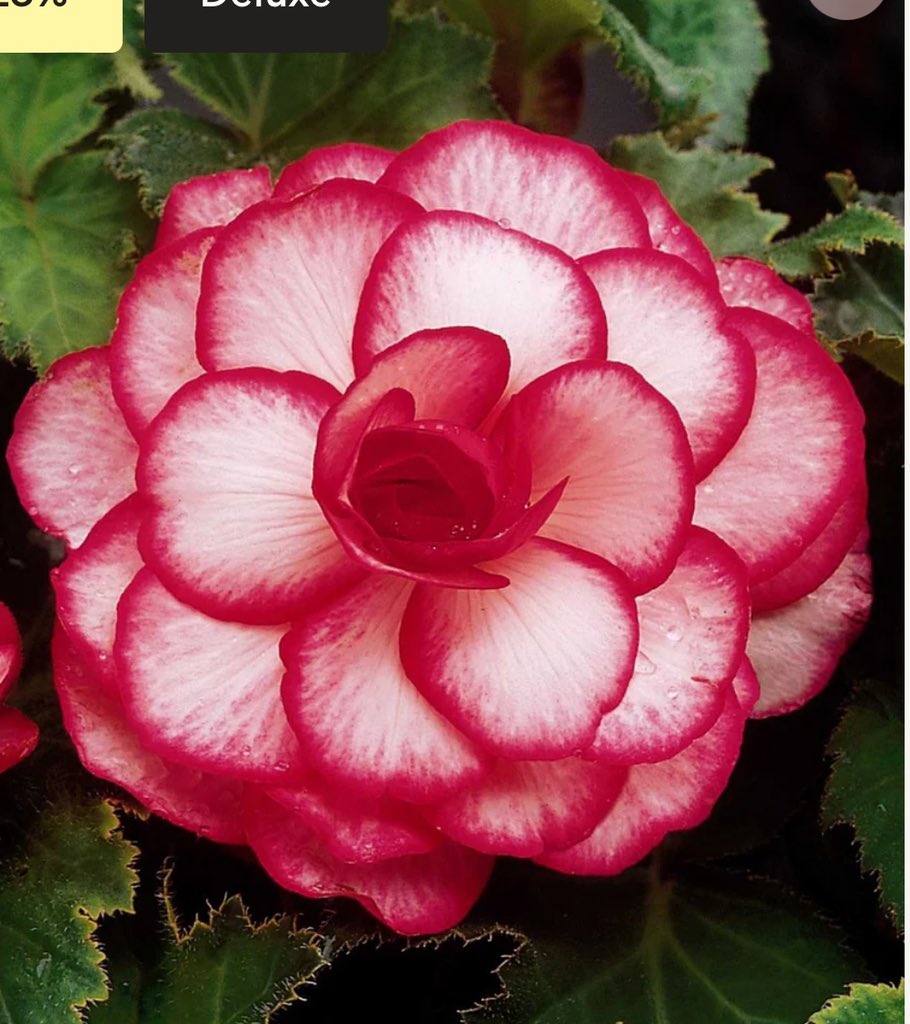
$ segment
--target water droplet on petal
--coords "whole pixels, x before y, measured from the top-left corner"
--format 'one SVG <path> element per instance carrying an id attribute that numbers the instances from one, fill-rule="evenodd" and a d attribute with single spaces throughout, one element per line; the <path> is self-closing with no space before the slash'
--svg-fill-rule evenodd
<path id="1" fill-rule="evenodd" d="M 290 766 L 288 762 L 284 761 L 280 761 L 275 764 L 275 769 L 280 772 L 285 772 L 289 770 Z"/>
<path id="2" fill-rule="evenodd" d="M 252 752 L 252 748 L 248 745 L 244 745 L 241 749 L 241 756 L 245 758 L 250 756 Z"/>
<path id="3" fill-rule="evenodd" d="M 672 626 L 666 630 L 666 637 L 669 642 L 674 644 L 679 642 L 683 636 L 683 632 L 681 628 L 677 626 Z"/>
<path id="4" fill-rule="evenodd" d="M 71 476 L 75 476 L 79 474 L 81 467 L 75 463 L 68 466 L 68 472 Z"/>
<path id="5" fill-rule="evenodd" d="M 505 229 L 510 229 L 512 225 L 510 220 L 506 218 L 501 218 L 498 222 L 501 227 Z"/>
<path id="6" fill-rule="evenodd" d="M 654 674 L 656 668 L 653 662 L 644 654 L 639 652 L 636 659 L 635 666 L 635 674 L 642 675 L 649 675 Z"/>

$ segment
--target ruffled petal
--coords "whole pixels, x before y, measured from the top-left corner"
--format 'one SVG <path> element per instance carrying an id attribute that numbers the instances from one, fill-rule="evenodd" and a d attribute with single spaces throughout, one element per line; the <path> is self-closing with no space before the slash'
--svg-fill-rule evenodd
<path id="1" fill-rule="evenodd" d="M 336 859 L 321 845 L 313 832 L 300 819 L 260 794 L 253 793 L 247 798 L 245 816 L 250 845 L 270 875 L 286 888 L 314 898 L 341 896 L 355 899 L 382 922 L 399 933 L 409 935 L 439 932 L 454 926 L 463 918 L 483 890 L 493 866 L 493 859 L 458 845 L 449 844 L 426 854 L 388 859 L 369 864 L 346 864 Z"/>
<path id="2" fill-rule="evenodd" d="M 128 716 L 143 747 L 160 756 L 210 772 L 279 783 L 298 767 L 298 748 L 283 711 L 280 690 L 284 669 L 279 656 L 279 643 L 287 627 L 250 626 L 214 620 L 174 599 L 149 570 L 143 569 L 127 589 L 119 604 L 115 648 L 121 696 Z"/>
<path id="3" fill-rule="evenodd" d="M 697 479 L 705 476 L 731 448 L 748 420 L 755 394 L 755 357 L 747 341 L 725 323 L 727 310 L 716 288 L 682 259 L 653 250 L 620 249 L 597 254 L 580 263 L 597 286 L 607 318 L 610 359 L 630 365 L 675 406 L 684 424 L 693 454 Z"/>
<path id="4" fill-rule="evenodd" d="M 118 308 L 118 321 L 111 340 L 111 377 L 115 397 L 131 430 L 139 438 L 173 394 L 184 384 L 204 372 L 196 359 L 195 338 L 195 314 L 203 263 L 217 235 L 216 231 L 205 230 L 191 234 L 169 246 L 155 250 L 140 262 Z"/>
<path id="5" fill-rule="evenodd" d="M 71 548 L 80 545 L 96 521 L 135 490 L 134 477 L 138 449 L 112 396 L 108 348 L 94 348 L 71 354 L 57 361 L 43 378 L 30 390 L 17 414 L 7 456 L 15 485 L 25 509 L 43 531 L 63 538 Z"/>
<path id="6" fill-rule="evenodd" d="M 223 230 L 206 260 L 197 315 L 197 345 L 199 361 L 209 371 L 252 366 L 310 372 L 343 390 L 354 377 L 351 359 L 351 340 L 361 292 L 376 251 L 395 228 L 422 212 L 412 200 L 362 181 L 334 180 L 289 203 L 274 202 L 256 207 Z M 419 324 L 393 339 L 397 341 L 418 328 L 437 325 Z"/>
<path id="7" fill-rule="evenodd" d="M 37 725 L 15 708 L 7 707 L 0 707 L 0 772 L 6 771 L 27 757 L 36 747 L 39 737 L 39 731 Z"/>
<path id="8" fill-rule="evenodd" d="M 815 340 L 766 313 L 737 308 L 731 314 L 731 323 L 753 344 L 759 368 L 752 416 L 732 450 L 697 489 L 694 521 L 727 541 L 746 563 L 752 583 L 768 579 L 797 557 L 814 540 L 863 477 L 863 411 L 845 375 Z"/>
<path id="9" fill-rule="evenodd" d="M 795 328 L 813 336 L 814 328 L 812 308 L 806 295 L 788 285 L 767 265 L 746 258 L 726 258 L 718 261 L 716 266 L 722 295 L 728 306 L 742 306 L 766 312 L 785 321 Z"/>
<path id="10" fill-rule="evenodd" d="M 148 510 L 140 535 L 140 548 L 146 561 L 178 599 L 212 616 L 252 623 L 283 623 L 301 609 L 350 583 L 358 574 L 335 537 L 310 489 L 318 422 L 338 396 L 330 386 L 306 374 L 247 369 L 205 375 L 185 386 L 169 403 L 146 436 L 136 480 Z"/>
<path id="11" fill-rule="evenodd" d="M 165 204 L 156 240 L 156 248 L 168 245 L 200 229 L 217 227 L 227 224 L 247 208 L 269 198 L 271 191 L 271 176 L 268 167 L 261 166 L 248 170 L 234 170 L 193 178 L 174 186 Z"/>
<path id="12" fill-rule="evenodd" d="M 366 373 L 376 355 L 421 329 L 469 325 L 489 331 L 506 340 L 511 356 L 511 390 L 516 390 L 546 371 L 576 358 L 603 358 L 606 352 L 606 326 L 599 298 L 588 276 L 558 249 L 474 215 L 443 211 L 418 218 L 396 231 L 378 253 L 364 287 L 354 332 L 354 362 L 359 375 Z"/>
<path id="13" fill-rule="evenodd" d="M 753 618 L 747 649 L 759 680 L 761 694 L 753 712 L 753 718 L 790 713 L 800 707 L 824 688 L 842 656 L 863 629 L 871 606 L 871 561 L 862 551 L 862 547 L 850 552 L 833 575 L 814 591 L 796 602 L 774 610 L 756 613 Z"/>
<path id="14" fill-rule="evenodd" d="M 742 661 L 750 620 L 749 595 L 744 567 L 731 549 L 707 532 L 694 529 L 672 573 L 663 585 L 637 599 L 641 638 L 635 670 L 621 704 L 603 718 L 589 756 L 611 762 L 630 764 L 663 761 L 678 753 L 710 728 L 722 711 L 728 685 Z"/>
<path id="15" fill-rule="evenodd" d="M 612 565 L 589 553 L 536 537 L 512 554 L 488 566 L 508 576 L 511 585 L 502 590 L 484 592 L 417 586 L 401 624 L 401 652 L 406 671 L 424 695 L 453 723 L 494 754 L 514 760 L 552 760 L 578 752 L 591 744 L 601 717 L 620 701 L 631 674 L 638 634 L 635 606 L 626 579 Z"/>
<path id="16" fill-rule="evenodd" d="M 628 577 L 638 593 L 651 588 L 666 578 L 685 542 L 691 521 L 694 493 L 692 459 L 684 428 L 673 406 L 632 369 L 620 363 L 587 361 L 566 365 L 534 381 L 514 398 L 497 432 L 505 444 L 510 433 L 526 445 L 532 469 L 532 501 L 540 497 L 568 476 L 568 482 L 557 507 L 541 529 L 541 535 L 590 551 L 616 564 Z"/>
<path id="17" fill-rule="evenodd" d="M 381 177 L 396 154 L 392 151 L 366 144 L 347 143 L 315 150 L 300 159 L 289 164 L 282 172 L 275 186 L 274 198 L 289 199 L 333 178 L 355 179 L 375 183 Z"/>
<path id="18" fill-rule="evenodd" d="M 161 759 L 143 748 L 129 724 L 117 699 L 104 691 L 87 666 L 78 656 L 59 626 L 53 640 L 54 677 L 65 726 L 84 766 L 93 774 L 123 787 L 153 812 L 178 825 L 218 842 L 237 844 L 246 842 L 240 815 L 242 787 L 235 779 L 221 778 Z"/>
<path id="19" fill-rule="evenodd" d="M 479 779 L 486 772 L 486 757 L 424 699 L 405 674 L 398 655 L 398 637 L 401 618 L 414 584 L 386 575 L 374 574 L 341 597 L 296 623 L 281 649 L 288 671 L 282 691 L 288 716 L 305 752 L 323 775 L 366 795 L 386 795 L 418 802 L 441 800 L 450 793 Z"/>

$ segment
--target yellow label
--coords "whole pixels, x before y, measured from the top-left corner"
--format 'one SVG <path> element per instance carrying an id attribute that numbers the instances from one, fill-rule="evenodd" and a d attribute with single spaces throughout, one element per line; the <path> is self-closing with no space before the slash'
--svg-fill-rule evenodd
<path id="1" fill-rule="evenodd" d="M 122 13 L 122 0 L 0 0 L 0 53 L 110 53 L 121 49 L 123 36 Z"/>

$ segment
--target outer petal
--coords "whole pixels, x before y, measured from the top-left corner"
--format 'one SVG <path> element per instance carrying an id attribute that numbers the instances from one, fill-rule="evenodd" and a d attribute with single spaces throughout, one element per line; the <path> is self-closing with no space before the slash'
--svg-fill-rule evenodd
<path id="1" fill-rule="evenodd" d="M 414 197 L 428 210 L 456 210 L 475 213 L 549 243 L 576 257 L 616 245 L 650 245 L 646 220 L 620 175 L 590 148 L 568 140 L 539 134 L 506 122 L 476 122 L 464 121 L 428 134 L 394 160 L 380 182 L 386 186 Z"/>
<path id="2" fill-rule="evenodd" d="M 9 707 L 0 707 L 0 772 L 6 771 L 29 755 L 36 747 L 39 736 L 38 728 L 32 721 L 16 709 Z"/>
<path id="3" fill-rule="evenodd" d="M 492 868 L 493 860 L 464 847 L 452 844 L 423 855 L 395 858 L 372 864 L 346 864 L 333 858 L 319 843 L 314 834 L 301 821 L 265 797 L 253 795 L 246 802 L 246 823 L 250 844 L 269 874 L 284 887 L 311 897 L 343 896 L 356 899 L 370 912 L 391 928 L 403 934 L 419 934 L 443 931 L 455 925 L 463 918 L 483 890 Z"/>
<path id="4" fill-rule="evenodd" d="M 691 828 L 706 819 L 725 786 L 738 756 L 746 714 L 738 699 L 735 686 L 728 689 L 723 712 L 710 730 L 674 757 L 662 762 L 635 766 L 630 769 L 627 782 L 616 803 L 589 837 L 571 848 L 539 857 L 537 862 L 565 873 L 583 875 L 614 875 L 634 864 L 656 847 L 668 832 Z"/>
<path id="5" fill-rule="evenodd" d="M 800 599 L 818 588 L 838 568 L 865 523 L 867 500 L 867 486 L 864 478 L 854 489 L 816 539 L 800 552 L 796 559 L 772 577 L 753 586 L 751 590 L 753 610 L 759 612 L 780 608 Z"/>
<path id="6" fill-rule="evenodd" d="M 511 391 L 519 388 L 540 374 L 573 359 L 605 357 L 606 330 L 603 312 L 595 288 L 577 265 L 559 250 L 474 215 L 440 211 L 417 219 L 396 231 L 378 253 L 364 288 L 354 332 L 354 359 L 358 374 L 365 374 L 376 355 L 418 330 L 463 325 L 485 329 L 505 339 L 511 355 Z"/>
<path id="7" fill-rule="evenodd" d="M 631 764 L 662 761 L 672 757 L 709 729 L 721 713 L 729 683 L 742 661 L 749 627 L 749 597 L 744 567 L 732 551 L 717 538 L 701 530 L 693 530 L 670 578 L 661 586 L 637 600 L 641 636 L 635 671 L 621 704 L 603 718 L 589 756 L 612 762 Z"/>
<path id="8" fill-rule="evenodd" d="M 203 228 L 210 228 L 225 225 L 250 206 L 269 198 L 271 191 L 271 176 L 267 167 L 261 166 L 248 170 L 234 170 L 194 178 L 174 186 L 166 201 L 156 240 L 156 247 L 165 246 Z"/>
<path id="9" fill-rule="evenodd" d="M 620 701 L 631 674 L 638 634 L 634 604 L 625 578 L 610 564 L 587 552 L 535 538 L 507 557 L 489 565 L 510 577 L 509 588 L 484 592 L 417 586 L 401 624 L 401 653 L 408 674 L 430 701 L 461 729 L 497 755 L 516 760 L 555 760 L 590 746 L 602 715 Z"/>
<path id="10" fill-rule="evenodd" d="M 653 250 L 619 249 L 597 254 L 582 261 L 582 265 L 597 287 L 608 320 L 610 359 L 629 364 L 674 405 L 686 427 L 698 479 L 706 475 L 732 447 L 749 418 L 755 391 L 755 357 L 747 341 L 725 323 L 727 310 L 717 290 L 684 260 Z"/>
<path id="11" fill-rule="evenodd" d="M 255 208 L 224 229 L 206 261 L 197 316 L 197 344 L 200 363 L 209 370 L 258 365 L 279 370 L 301 370 L 314 374 L 343 390 L 352 381 L 351 340 L 361 291 L 375 253 L 394 229 L 422 211 L 413 201 L 366 182 L 335 180 L 289 203 L 275 202 Z M 418 324 L 412 330 L 434 324 Z"/>
<path id="12" fill-rule="evenodd" d="M 849 553 L 834 574 L 814 591 L 796 602 L 772 611 L 760 612 L 754 616 L 747 649 L 761 687 L 761 694 L 753 712 L 753 717 L 766 717 L 790 712 L 800 707 L 824 688 L 842 655 L 861 632 L 869 613 L 872 599 L 870 558 L 859 549 Z"/>
<path id="13" fill-rule="evenodd" d="M 17 623 L 6 605 L 0 603 L 0 699 L 4 698 L 11 688 L 19 674 L 22 662 L 21 643 Z"/>
<path id="14" fill-rule="evenodd" d="M 414 584 L 375 573 L 336 601 L 330 602 L 298 623 L 281 648 L 288 671 L 283 688 L 284 703 L 291 723 L 305 751 L 326 777 L 338 780 L 365 795 L 383 794 L 418 802 L 436 801 L 483 776 L 487 767 L 483 755 L 421 696 L 406 676 L 398 656 L 397 641 L 401 617 Z"/>
<path id="15" fill-rule="evenodd" d="M 314 831 L 332 856 L 349 863 L 369 863 L 390 858 L 425 853 L 442 845 L 446 838 L 428 823 L 417 808 L 412 805 L 385 797 L 362 797 L 313 774 L 296 788 L 272 788 L 266 791 L 270 797 L 299 816 L 308 827 Z"/>
<path id="16" fill-rule="evenodd" d="M 813 312 L 807 296 L 787 284 L 769 267 L 754 260 L 739 258 L 728 258 L 717 261 L 717 271 L 723 298 L 729 306 L 742 306 L 766 312 L 780 318 L 799 330 L 814 336 Z"/>
<path id="17" fill-rule="evenodd" d="M 145 440 L 137 480 L 149 510 L 139 538 L 144 558 L 175 596 L 212 616 L 253 623 L 282 623 L 307 604 L 346 585 L 357 576 L 311 493 L 311 474 L 318 424 L 338 394 L 323 382 L 304 374 L 248 369 L 207 375 L 185 386 L 158 417 Z"/>
<path id="18" fill-rule="evenodd" d="M 370 182 L 378 181 L 396 154 L 392 151 L 366 144 L 346 143 L 315 150 L 287 166 L 280 176 L 274 190 L 274 198 L 289 199 L 333 178 L 355 179 Z"/>
<path id="19" fill-rule="evenodd" d="M 241 786 L 234 780 L 221 778 L 163 760 L 143 748 L 125 718 L 119 701 L 105 692 L 69 643 L 64 632 L 59 628 L 55 634 L 53 648 L 55 682 L 63 713 L 64 723 L 83 764 L 93 774 L 122 786 L 155 813 L 174 823 L 218 842 L 243 843 L 245 838 L 240 819 Z"/>
<path id="20" fill-rule="evenodd" d="M 287 627 L 248 626 L 215 620 L 180 603 L 165 590 L 151 572 L 144 568 L 127 589 L 118 607 L 116 661 L 122 698 L 128 716 L 142 744 L 155 754 L 208 771 L 275 782 L 286 778 L 298 759 L 297 745 L 284 714 L 279 690 L 284 671 L 277 648 Z"/>
<path id="21" fill-rule="evenodd" d="M 62 566 L 52 571 L 57 615 L 74 650 L 109 693 L 117 695 L 118 687 L 113 655 L 117 617 L 117 606 L 124 591 L 143 565 L 137 546 L 137 537 L 142 515 L 140 500 L 134 495 L 114 508 L 97 524 L 81 547 L 69 555 Z"/>
<path id="22" fill-rule="evenodd" d="M 604 816 L 617 798 L 626 778 L 626 769 L 594 764 L 575 757 L 549 762 L 499 761 L 485 779 L 429 811 L 427 816 L 454 839 L 482 852 L 519 857 L 531 857 L 577 843 L 588 835 Z"/>
<path id="23" fill-rule="evenodd" d="M 14 431 L 7 453 L 14 483 L 24 507 L 42 530 L 63 538 L 71 548 L 80 545 L 95 522 L 133 491 L 137 448 L 112 395 L 108 349 L 94 348 L 71 354 L 57 361 L 41 381 L 32 388 L 16 415 Z"/>
<path id="24" fill-rule="evenodd" d="M 600 555 L 620 567 L 639 593 L 656 585 L 667 577 L 687 537 L 692 515 L 694 487 L 691 453 L 677 412 L 634 370 L 620 363 L 587 361 L 564 366 L 534 381 L 515 397 L 502 424 L 503 435 L 514 434 L 527 446 L 533 473 L 533 501 L 560 481 L 569 477 L 562 499 L 541 530 L 541 534 Z"/>
<path id="25" fill-rule="evenodd" d="M 713 259 L 707 247 L 692 228 L 680 218 L 655 182 L 646 177 L 626 171 L 617 171 L 640 205 L 646 217 L 653 246 L 659 250 L 682 258 L 701 274 L 711 284 L 717 284 L 717 275 Z"/>
<path id="26" fill-rule="evenodd" d="M 754 345 L 759 372 L 752 416 L 738 441 L 718 467 L 697 487 L 695 522 L 717 534 L 735 549 L 747 566 L 753 583 L 767 579 L 793 560 L 818 535 L 863 476 L 863 412 L 845 375 L 813 339 L 768 314 L 739 308 L 730 315 L 734 325 Z"/>
<path id="27" fill-rule="evenodd" d="M 131 430 L 139 438 L 173 394 L 185 383 L 203 373 L 195 353 L 195 315 L 203 263 L 217 235 L 215 230 L 203 230 L 189 235 L 169 246 L 155 250 L 141 261 L 130 284 L 120 302 L 117 325 L 111 338 L 111 376 L 115 397 Z"/>

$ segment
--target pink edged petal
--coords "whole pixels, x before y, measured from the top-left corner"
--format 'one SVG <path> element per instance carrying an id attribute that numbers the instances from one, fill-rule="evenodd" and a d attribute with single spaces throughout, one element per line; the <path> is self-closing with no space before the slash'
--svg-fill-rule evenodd
<path id="1" fill-rule="evenodd" d="M 590 551 L 614 563 L 626 574 L 638 593 L 654 587 L 666 578 L 686 540 L 692 516 L 694 489 L 692 458 L 683 426 L 674 408 L 633 369 L 620 363 L 585 361 L 564 366 L 534 381 L 515 397 L 501 425 L 501 433 L 521 438 L 528 449 L 533 475 L 533 501 L 567 476 L 569 480 L 559 504 L 541 529 L 541 535 Z"/>
<path id="2" fill-rule="evenodd" d="M 731 448 L 748 420 L 755 393 L 755 357 L 747 341 L 725 323 L 727 311 L 717 289 L 680 258 L 653 250 L 618 249 L 591 256 L 580 262 L 597 287 L 607 317 L 610 359 L 630 365 L 676 407 L 687 431 L 698 479 L 704 477 Z"/>
<path id="3" fill-rule="evenodd" d="M 298 764 L 298 749 L 281 704 L 280 687 L 284 669 L 277 649 L 287 627 L 249 626 L 215 620 L 175 600 L 148 569 L 141 570 L 119 603 L 115 649 L 120 691 L 126 713 L 143 747 L 160 756 L 210 772 L 281 783 Z"/>
<path id="4" fill-rule="evenodd" d="M 118 309 L 118 320 L 111 341 L 111 377 L 115 397 L 131 430 L 139 438 L 173 393 L 185 383 L 203 372 L 195 356 L 195 315 L 203 263 L 217 235 L 217 231 L 203 230 L 191 234 L 171 245 L 153 251 L 138 264 L 132 281 L 124 293 Z"/>
<path id="5" fill-rule="evenodd" d="M 508 576 L 511 585 L 501 590 L 480 592 L 418 585 L 408 605 L 401 627 L 401 652 L 406 671 L 423 694 L 457 726 L 491 752 L 513 760 L 556 760 L 591 746 L 600 718 L 620 701 L 631 674 L 638 637 L 637 616 L 628 583 L 618 570 L 593 554 L 536 537 L 510 555 L 487 566 Z"/>
<path id="6" fill-rule="evenodd" d="M 788 713 L 800 707 L 824 688 L 842 656 L 863 629 L 871 606 L 871 561 L 861 548 L 848 553 L 834 574 L 814 591 L 796 602 L 771 611 L 759 612 L 754 615 L 747 648 L 761 687 L 761 694 L 751 715 L 759 718 Z"/>
<path id="7" fill-rule="evenodd" d="M 440 932 L 456 925 L 468 912 L 484 888 L 493 866 L 493 859 L 452 843 L 426 854 L 389 859 L 370 864 L 346 864 L 336 859 L 321 845 L 313 832 L 301 820 L 265 797 L 251 792 L 246 801 L 246 826 L 250 844 L 266 871 L 284 887 L 312 898 L 342 896 L 355 899 L 387 926 L 402 934 L 426 934 Z"/>
<path id="8" fill-rule="evenodd" d="M 40 529 L 64 539 L 70 548 L 80 545 L 95 522 L 133 491 L 137 447 L 116 404 L 111 388 L 109 348 L 91 348 L 64 357 L 55 363 L 42 380 L 31 389 L 16 416 L 13 435 L 6 454 L 19 498 Z"/>
<path id="9" fill-rule="evenodd" d="M 209 374 L 189 383 L 170 401 L 145 438 L 136 480 L 148 510 L 140 535 L 140 548 L 147 563 L 179 599 L 215 617 L 259 624 L 283 623 L 303 607 L 341 589 L 359 574 L 340 546 L 311 492 L 312 465 L 319 422 L 338 396 L 330 386 L 306 374 L 250 369 Z"/>
<path id="10" fill-rule="evenodd" d="M 275 186 L 274 198 L 289 199 L 333 178 L 355 179 L 375 183 L 381 177 L 396 154 L 392 151 L 366 144 L 347 143 L 315 150 L 287 166 L 281 174 Z"/>
<path id="11" fill-rule="evenodd" d="M 866 480 L 862 479 L 854 489 L 816 539 L 798 554 L 797 558 L 773 576 L 751 588 L 753 610 L 760 613 L 793 603 L 818 588 L 840 565 L 866 520 L 867 492 Z"/>
<path id="12" fill-rule="evenodd" d="M 240 812 L 242 787 L 235 779 L 221 778 L 166 761 L 149 752 L 141 745 L 116 698 L 105 692 L 87 666 L 78 656 L 59 626 L 52 641 L 55 681 L 66 729 L 74 743 L 81 762 L 92 774 L 115 783 L 129 792 L 153 812 L 176 824 L 218 842 L 236 844 L 245 843 Z"/>
<path id="13" fill-rule="evenodd" d="M 543 373 L 572 359 L 603 358 L 606 352 L 606 327 L 602 308 L 594 286 L 576 263 L 553 247 L 470 214 L 442 211 L 416 219 L 395 231 L 377 255 L 363 290 L 354 333 L 354 360 L 358 375 L 364 375 L 377 355 L 420 329 L 473 325 L 505 338 L 511 357 L 511 390 L 516 390 Z"/>
<path id="14" fill-rule="evenodd" d="M 332 180 L 292 202 L 270 202 L 246 213 L 221 232 L 205 263 L 197 315 L 197 349 L 200 362 L 208 371 L 253 366 L 310 372 L 343 390 L 352 381 L 351 342 L 360 295 L 376 252 L 393 230 L 422 212 L 415 202 L 372 184 L 350 180 Z M 392 339 L 397 341 L 414 330 L 435 324 L 420 324 Z"/>
<path id="15" fill-rule="evenodd" d="M 798 330 L 814 335 L 814 326 L 812 309 L 807 296 L 787 284 L 767 265 L 746 258 L 727 258 L 718 261 L 716 265 L 722 296 L 729 307 L 742 306 L 766 312 L 785 321 Z"/>
<path id="16" fill-rule="evenodd" d="M 647 220 L 652 243 L 655 249 L 680 257 L 688 263 L 712 285 L 716 284 L 718 275 L 710 251 L 693 229 L 679 217 L 656 183 L 649 178 L 630 172 L 616 170 L 622 180 L 638 201 Z"/>
<path id="17" fill-rule="evenodd" d="M 398 636 L 402 615 L 414 585 L 390 575 L 373 574 L 347 593 L 298 621 L 282 645 L 282 655 L 288 670 L 282 690 L 287 715 L 307 756 L 324 776 L 367 796 L 385 795 L 415 802 L 435 802 L 482 777 L 488 766 L 482 753 L 424 699 L 405 674 L 398 655 Z"/>
<path id="18" fill-rule="evenodd" d="M 856 486 L 863 473 L 863 411 L 846 376 L 816 341 L 767 313 L 737 308 L 731 312 L 730 323 L 752 343 L 757 358 L 758 374 L 752 415 L 735 446 L 697 489 L 694 521 L 727 541 L 745 562 L 753 583 L 768 579 L 797 557 L 808 544 L 815 539 Z"/>
<path id="19" fill-rule="evenodd" d="M 137 545 L 137 537 L 142 516 L 141 502 L 134 494 L 110 511 L 93 529 L 81 547 L 68 555 L 62 566 L 53 570 L 51 576 L 55 594 L 57 615 L 75 651 L 109 693 L 116 694 L 118 685 L 113 655 L 117 617 L 117 606 L 124 591 L 143 566 Z"/>
<path id="20" fill-rule="evenodd" d="M 425 853 L 436 848 L 446 841 L 444 836 L 427 822 L 418 809 L 412 805 L 386 797 L 362 797 L 333 782 L 311 775 L 295 788 L 269 788 L 266 792 L 274 800 L 300 817 L 307 826 L 314 831 L 332 856 L 349 863 L 368 863 L 395 857 Z"/>
<path id="21" fill-rule="evenodd" d="M 15 708 L 8 707 L 0 707 L 0 772 L 6 771 L 29 755 L 37 745 L 39 734 L 37 725 Z"/>
<path id="22" fill-rule="evenodd" d="M 7 606 L 0 602 L 0 699 L 6 696 L 16 680 L 20 672 L 22 661 L 21 641 L 17 623 Z"/>
<path id="23" fill-rule="evenodd" d="M 614 875 L 635 864 L 658 845 L 669 832 L 695 827 L 707 818 L 726 785 L 739 753 L 746 714 L 738 699 L 736 686 L 727 689 L 723 710 L 710 730 L 672 758 L 653 764 L 636 765 L 630 768 L 627 781 L 615 804 L 588 838 L 573 847 L 537 858 L 538 863 L 568 874 L 581 875 Z"/>
<path id="24" fill-rule="evenodd" d="M 586 837 L 601 820 L 618 797 L 626 778 L 626 769 L 596 764 L 575 757 L 549 762 L 517 761 L 498 761 L 489 775 L 482 781 L 428 811 L 427 817 L 459 842 L 485 853 L 521 857 L 531 857 L 572 845 Z"/>
<path id="25" fill-rule="evenodd" d="M 380 181 L 385 186 L 413 197 L 427 210 L 455 210 L 478 214 L 548 243 L 575 257 L 614 246 L 650 244 L 646 219 L 620 174 L 603 161 L 593 149 L 566 139 L 543 135 L 506 122 L 478 122 L 464 121 L 430 133 L 394 159 Z"/>
<path id="26" fill-rule="evenodd" d="M 174 186 L 165 204 L 156 240 L 156 248 L 168 245 L 200 229 L 217 227 L 227 224 L 247 208 L 269 198 L 271 191 L 271 174 L 267 167 L 260 166 L 247 170 L 233 170 L 194 178 Z"/>
<path id="27" fill-rule="evenodd" d="M 709 729 L 721 713 L 728 685 L 742 661 L 749 625 L 749 596 L 744 567 L 731 549 L 707 532 L 694 529 L 668 581 L 637 600 L 641 637 L 635 670 L 622 702 L 602 720 L 594 743 L 586 756 L 614 763 L 650 763 L 669 759 Z"/>

